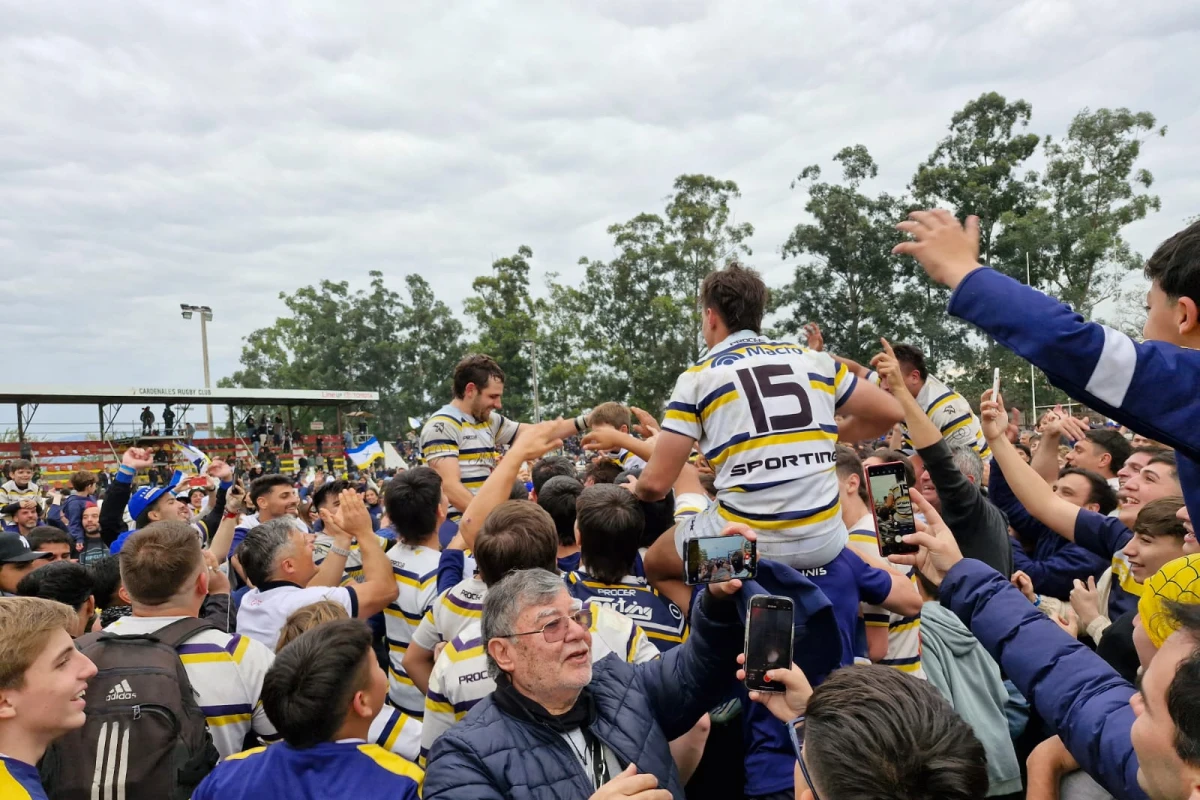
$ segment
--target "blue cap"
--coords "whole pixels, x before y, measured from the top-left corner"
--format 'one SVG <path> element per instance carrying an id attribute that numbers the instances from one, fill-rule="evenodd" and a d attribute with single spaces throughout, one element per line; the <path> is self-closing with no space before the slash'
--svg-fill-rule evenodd
<path id="1" fill-rule="evenodd" d="M 175 488 L 185 477 L 182 471 L 176 470 L 166 485 L 155 487 L 144 486 L 138 489 L 130 498 L 128 505 L 128 510 L 131 517 L 136 521 L 141 514 L 165 494 Z"/>

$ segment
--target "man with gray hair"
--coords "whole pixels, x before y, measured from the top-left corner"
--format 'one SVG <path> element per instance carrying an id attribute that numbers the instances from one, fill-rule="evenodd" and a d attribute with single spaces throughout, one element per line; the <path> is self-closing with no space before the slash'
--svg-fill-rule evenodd
<path id="1" fill-rule="evenodd" d="M 365 619 L 379 613 L 398 596 L 398 586 L 393 576 L 391 563 L 373 532 L 371 518 L 361 498 L 352 489 L 342 492 L 340 506 L 335 513 L 323 508 L 321 515 L 327 532 L 334 537 L 334 544 L 319 569 L 313 560 L 314 537 L 297 529 L 289 516 L 277 518 L 251 529 L 236 551 L 247 580 L 255 587 L 243 598 L 238 614 L 238 631 L 274 650 L 281 630 L 289 615 L 299 608 L 327 599 L 341 604 L 350 616 Z M 361 554 L 364 579 L 362 583 L 340 586 L 346 560 L 355 539 Z"/>
<path id="2" fill-rule="evenodd" d="M 692 608 L 692 637 L 659 659 L 632 665 L 614 653 L 592 664 L 591 611 L 570 595 L 558 575 L 541 569 L 515 571 L 489 589 L 482 613 L 481 626 L 489 671 L 496 679 L 497 689 L 472 709 L 465 719 L 438 738 L 429 754 L 424 800 L 555 797 L 564 800 L 598 800 L 629 796 L 652 800 L 682 799 L 685 793 L 667 742 L 683 735 L 733 687 L 744 627 L 731 597 L 741 589 L 740 580 L 708 585 Z M 755 536 L 745 526 L 729 526 L 726 535 Z"/>

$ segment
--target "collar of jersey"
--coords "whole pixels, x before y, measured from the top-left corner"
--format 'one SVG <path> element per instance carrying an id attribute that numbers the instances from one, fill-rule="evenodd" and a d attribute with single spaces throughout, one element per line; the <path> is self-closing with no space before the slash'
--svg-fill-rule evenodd
<path id="1" fill-rule="evenodd" d="M 302 589 L 303 587 L 293 582 L 287 581 L 266 581 L 258 587 L 260 594 L 264 593 L 273 589 L 288 587 L 293 587 L 297 589 Z"/>
<path id="2" fill-rule="evenodd" d="M 725 339 L 710 349 L 708 353 L 701 361 L 707 361 L 729 349 L 733 349 L 750 344 L 767 341 L 767 339 L 761 335 L 747 329 L 744 329 L 731 334 Z"/>
<path id="3" fill-rule="evenodd" d="M 628 574 L 621 579 L 620 584 L 603 584 L 606 585 L 618 585 L 634 587 L 647 587 L 648 584 L 646 580 L 635 575 Z M 587 570 L 586 564 L 581 561 L 578 573 L 585 581 L 596 583 L 602 583 L 592 576 Z"/>

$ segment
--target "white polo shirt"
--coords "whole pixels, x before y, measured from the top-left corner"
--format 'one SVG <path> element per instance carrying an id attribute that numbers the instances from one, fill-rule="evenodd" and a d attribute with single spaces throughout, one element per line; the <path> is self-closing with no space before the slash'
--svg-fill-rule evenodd
<path id="1" fill-rule="evenodd" d="M 300 587 L 289 581 L 268 582 L 257 588 L 251 590 L 243 597 L 237 617 L 237 631 L 265 645 L 274 652 L 279 636 L 288 617 L 298 609 L 327 599 L 341 604 L 352 618 L 357 617 L 358 601 L 354 587 Z"/>

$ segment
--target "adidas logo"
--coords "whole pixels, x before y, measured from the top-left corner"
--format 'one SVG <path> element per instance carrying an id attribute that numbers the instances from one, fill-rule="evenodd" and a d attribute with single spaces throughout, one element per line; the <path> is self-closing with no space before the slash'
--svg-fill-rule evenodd
<path id="1" fill-rule="evenodd" d="M 128 700 L 137 699 L 137 695 L 132 690 L 126 679 L 122 681 L 112 688 L 108 693 L 106 697 L 106 702 L 111 702 L 119 700 Z"/>

